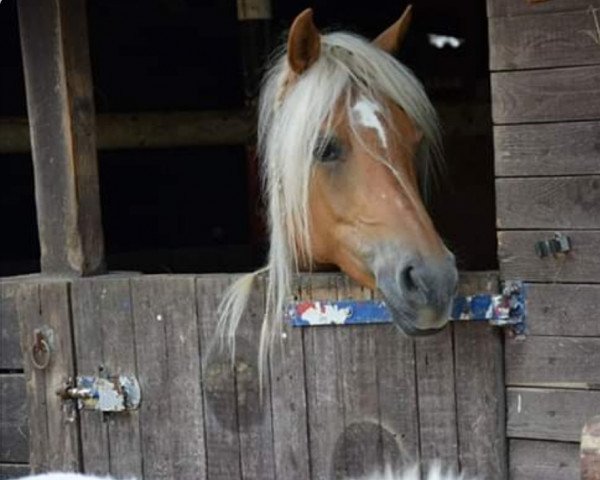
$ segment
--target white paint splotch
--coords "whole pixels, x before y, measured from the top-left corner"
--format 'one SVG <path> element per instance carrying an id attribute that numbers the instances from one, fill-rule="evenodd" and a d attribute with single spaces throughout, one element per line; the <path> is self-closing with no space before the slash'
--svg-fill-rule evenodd
<path id="1" fill-rule="evenodd" d="M 385 130 L 380 118 L 377 114 L 382 112 L 382 108 L 381 105 L 363 96 L 360 96 L 352 108 L 352 113 L 356 122 L 366 128 L 370 128 L 375 129 L 384 148 L 387 148 L 387 139 Z"/>
<path id="2" fill-rule="evenodd" d="M 305 310 L 301 313 L 301 319 L 307 322 L 311 325 L 320 325 L 343 324 L 350 315 L 350 308 L 341 308 L 336 305 L 326 304 L 328 303 L 323 304 L 317 301 L 310 307 Z"/>

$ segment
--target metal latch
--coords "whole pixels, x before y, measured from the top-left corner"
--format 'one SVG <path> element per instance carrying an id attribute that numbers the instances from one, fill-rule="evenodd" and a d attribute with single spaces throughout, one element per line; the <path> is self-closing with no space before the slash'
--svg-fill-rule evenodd
<path id="1" fill-rule="evenodd" d="M 541 258 L 544 258 L 550 255 L 556 256 L 559 253 L 568 253 L 571 249 L 571 240 L 568 236 L 558 232 L 557 231 L 552 239 L 540 241 L 536 242 L 535 247 L 536 254 Z"/>
<path id="2" fill-rule="evenodd" d="M 135 377 L 131 376 L 120 375 L 109 377 L 83 376 L 77 377 L 57 393 L 65 400 L 76 400 L 79 409 L 94 410 L 104 412 L 121 412 L 131 410 L 135 410 L 139 407 L 141 399 L 141 393 L 138 381 Z"/>

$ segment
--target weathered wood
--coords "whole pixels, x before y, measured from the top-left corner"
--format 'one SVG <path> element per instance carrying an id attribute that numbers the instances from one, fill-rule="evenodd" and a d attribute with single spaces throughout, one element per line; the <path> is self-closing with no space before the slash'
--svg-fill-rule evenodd
<path id="1" fill-rule="evenodd" d="M 546 1 L 524 0 L 487 0 L 487 11 L 489 17 L 508 16 L 527 15 L 545 13 L 584 10 L 590 7 L 600 7 L 600 3 L 595 0 L 558 0 Z"/>
<path id="2" fill-rule="evenodd" d="M 343 367 L 337 335 L 338 328 L 332 327 L 323 327 L 321 328 L 309 328 L 304 331 L 304 347 L 306 366 L 306 391 L 309 416 L 309 426 L 311 473 L 311 478 L 318 480 L 338 479 L 345 474 L 344 461 L 336 462 L 335 455 L 336 442 L 343 437 L 344 427 L 343 385 L 341 371 Z M 336 276 L 327 274 L 309 276 L 301 285 L 301 299 L 312 300 L 328 300 L 336 298 Z"/>
<path id="3" fill-rule="evenodd" d="M 499 329 L 483 324 L 468 322 L 457 322 L 453 325 L 454 343 L 454 358 L 459 460 L 462 469 L 466 474 L 486 478 L 503 479 L 507 478 L 506 455 L 507 451 L 506 440 L 502 335 Z M 459 285 L 461 294 L 490 293 L 497 293 L 499 289 L 498 272 L 462 273 Z"/>
<path id="4" fill-rule="evenodd" d="M 510 387 L 507 390 L 507 433 L 509 437 L 566 441 L 579 441 L 583 425 L 587 419 L 598 413 L 600 406 L 600 391 L 522 388 Z"/>
<path id="5" fill-rule="evenodd" d="M 587 420 L 582 431 L 581 440 L 581 480 L 600 480 L 600 414 Z"/>
<path id="6" fill-rule="evenodd" d="M 75 375 L 68 281 L 49 281 L 37 283 L 25 283 L 20 286 L 17 295 L 17 309 L 19 318 L 21 342 L 27 385 L 30 437 L 30 464 L 33 472 L 56 470 L 63 471 L 80 471 L 80 449 L 78 415 L 73 402 L 63 402 L 57 394 L 57 390 L 63 386 L 67 380 Z M 31 353 L 35 337 L 34 332 L 39 331 L 44 333 L 51 352 L 50 360 L 46 368 L 37 368 L 33 366 Z M 44 362 L 43 356 L 39 361 Z"/>
<path id="7" fill-rule="evenodd" d="M 19 327 L 17 309 L 15 299 L 18 283 L 0 283 L 0 370 L 22 370 L 23 366 L 20 346 L 19 341 Z"/>
<path id="8" fill-rule="evenodd" d="M 282 326 L 281 340 L 275 342 L 270 357 L 270 371 L 271 397 L 273 417 L 273 445 L 276 479 L 302 480 L 310 478 L 309 443 L 308 432 L 308 417 L 305 386 L 305 374 L 304 370 L 305 360 L 302 339 L 303 333 L 301 329 L 291 327 L 287 322 Z"/>
<path id="9" fill-rule="evenodd" d="M 203 275 L 196 280 L 197 304 L 200 339 L 203 351 L 202 375 L 205 418 L 205 430 L 207 461 L 207 478 L 211 480 L 241 480 L 240 449 L 240 441 L 238 433 L 237 406 L 235 380 L 230 352 L 219 351 L 218 344 L 214 344 L 214 336 L 218 318 L 218 307 L 220 299 L 231 282 L 231 275 Z"/>
<path id="10" fill-rule="evenodd" d="M 26 463 L 29 459 L 29 430 L 27 414 L 27 404 L 25 382 L 24 374 L 1 374 L 0 380 L 0 462 L 17 463 L 21 462 Z"/>
<path id="11" fill-rule="evenodd" d="M 201 378 L 199 340 L 196 311 L 194 278 L 186 276 L 169 277 L 158 276 L 131 279 L 137 366 L 140 385 L 143 395 L 140 411 L 141 441 L 144 476 L 156 478 L 198 479 L 206 476 L 203 413 L 199 400 L 202 395 L 199 378 Z"/>
<path id="12" fill-rule="evenodd" d="M 600 297 L 600 285 L 530 284 L 527 288 L 527 330 L 530 335 L 600 336 L 600 319 L 597 314 L 597 302 Z"/>
<path id="13" fill-rule="evenodd" d="M 454 373 L 452 337 L 452 326 L 448 325 L 444 330 L 431 336 L 415 338 L 416 353 L 417 383 L 421 460 L 428 462 L 438 459 L 449 468 L 458 469 L 458 443 Z"/>
<path id="14" fill-rule="evenodd" d="M 104 250 L 101 220 L 96 152 L 94 106 L 88 48 L 85 0 L 26 0 L 18 3 L 21 41 L 34 164 L 35 188 L 42 271 L 49 273 L 91 274 L 104 270 Z"/>
<path id="15" fill-rule="evenodd" d="M 511 72 L 499 72 L 491 74 L 493 121 L 497 124 L 581 120 L 592 120 L 600 117 L 600 65 L 591 66 Z"/>
<path id="16" fill-rule="evenodd" d="M 75 281 L 72 287 L 73 318 L 79 374 L 128 375 L 137 376 L 135 361 L 135 346 L 129 282 L 129 278 L 103 277 Z M 98 473 L 105 471 L 119 477 L 142 477 L 142 464 L 140 440 L 139 410 L 105 417 L 96 412 L 81 411 L 83 462 L 85 471 Z"/>
<path id="17" fill-rule="evenodd" d="M 600 338 L 542 337 L 528 336 L 524 339 L 508 338 L 505 345 L 506 379 L 507 385 L 516 386 L 553 386 L 563 388 L 585 388 L 600 389 Z"/>
<path id="18" fill-rule="evenodd" d="M 596 283 L 600 282 L 600 258 L 597 253 L 600 249 L 600 231 L 561 231 L 572 239 L 572 251 L 567 254 L 555 258 L 551 256 L 541 259 L 535 253 L 534 246 L 536 242 L 553 238 L 554 231 L 540 230 L 542 231 L 504 231 L 498 232 L 498 255 L 502 277 L 535 282 L 573 282 Z"/>
<path id="19" fill-rule="evenodd" d="M 0 463 L 0 480 L 8 480 L 17 478 L 28 475 L 30 471 L 29 465 L 25 464 L 4 464 Z"/>
<path id="20" fill-rule="evenodd" d="M 265 289 L 262 281 L 258 279 L 255 283 L 249 298 L 246 311 L 237 328 L 235 343 L 235 374 L 238 424 L 240 444 L 240 462 L 243 478 L 251 478 L 269 480 L 275 480 L 275 462 L 273 454 L 273 439 L 272 416 L 268 364 L 261 381 L 258 362 L 258 354 L 261 328 L 265 309 Z"/>
<path id="21" fill-rule="evenodd" d="M 599 32 L 597 32 L 593 13 L 588 7 L 579 11 L 562 13 L 548 13 L 515 17 L 502 17 L 489 20 L 490 69 L 495 71 L 534 68 L 591 65 L 600 63 Z M 600 11 L 595 14 L 600 15 Z"/>
<path id="22" fill-rule="evenodd" d="M 509 440 L 509 468 L 511 480 L 580 480 L 579 457 L 579 446 L 574 443 L 554 442 L 530 440 L 513 439 Z"/>
<path id="23" fill-rule="evenodd" d="M 600 228 L 600 176 L 583 177 L 537 178 L 504 178 L 496 180 L 496 197 L 497 227 L 501 229 L 534 228 L 559 228 L 572 229 L 587 228 L 591 229 Z"/>
<path id="24" fill-rule="evenodd" d="M 496 176 L 526 176 L 600 174 L 600 122 L 596 121 L 589 122 L 578 122 L 524 125 L 498 126 L 494 127 L 495 165 Z"/>

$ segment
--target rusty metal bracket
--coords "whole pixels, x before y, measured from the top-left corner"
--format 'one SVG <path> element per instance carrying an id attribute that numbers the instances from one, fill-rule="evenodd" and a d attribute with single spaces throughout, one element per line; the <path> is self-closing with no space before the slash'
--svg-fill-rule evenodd
<path id="1" fill-rule="evenodd" d="M 139 406 L 141 401 L 141 393 L 139 384 L 136 378 L 132 376 L 119 375 L 110 377 L 82 376 L 78 376 L 73 383 L 72 381 L 57 393 L 65 400 L 76 400 L 79 409 L 94 410 L 102 412 L 120 412 L 132 410 L 136 410 Z"/>

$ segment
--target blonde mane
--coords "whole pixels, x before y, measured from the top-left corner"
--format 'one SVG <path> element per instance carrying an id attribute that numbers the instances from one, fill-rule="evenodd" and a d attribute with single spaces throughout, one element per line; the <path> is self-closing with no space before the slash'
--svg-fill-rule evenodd
<path id="1" fill-rule="evenodd" d="M 437 116 L 421 84 L 407 67 L 363 38 L 349 33 L 335 32 L 321 36 L 321 52 L 318 59 L 306 72 L 289 84 L 290 71 L 284 49 L 279 51 L 265 77 L 260 99 L 258 134 L 259 151 L 269 216 L 270 248 L 267 266 L 257 271 L 243 276 L 228 289 L 220 305 L 218 326 L 216 334 L 222 345 L 226 340 L 233 355 L 236 329 L 243 314 L 257 274 L 266 274 L 266 304 L 259 345 L 259 376 L 262 380 L 270 347 L 280 331 L 285 305 L 291 298 L 293 276 L 298 270 L 299 258 L 311 260 L 308 202 L 309 189 L 314 153 L 319 147 L 319 139 L 333 128 L 333 110 L 343 99 L 352 132 L 359 137 L 351 112 L 350 96 L 358 94 L 372 100 L 386 98 L 402 108 L 415 125 L 423 134 L 423 140 L 416 161 L 421 180 L 430 178 L 441 157 L 440 138 Z M 404 181 L 386 158 L 377 158 L 388 166 L 400 183 Z"/>

